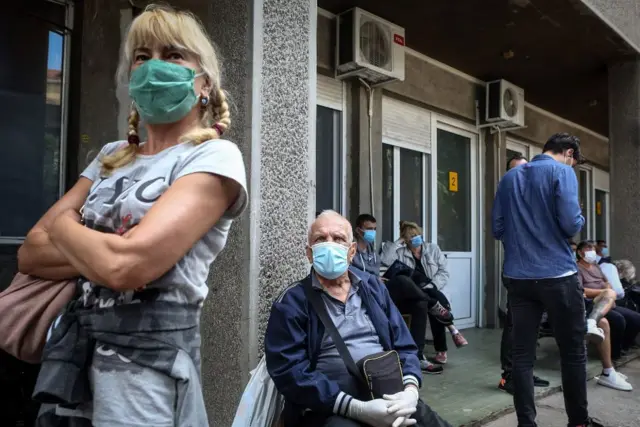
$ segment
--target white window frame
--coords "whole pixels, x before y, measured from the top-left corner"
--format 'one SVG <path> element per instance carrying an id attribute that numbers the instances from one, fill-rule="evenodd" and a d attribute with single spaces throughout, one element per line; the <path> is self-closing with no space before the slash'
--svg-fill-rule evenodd
<path id="1" fill-rule="evenodd" d="M 470 157 L 471 167 L 473 172 L 471 182 L 472 187 L 471 240 L 471 251 L 475 260 L 472 264 L 472 276 L 475 280 L 475 285 L 472 289 L 472 297 L 475 301 L 475 310 L 476 326 L 480 327 L 484 326 L 484 304 L 485 298 L 484 285 L 484 251 L 483 244 L 485 237 L 484 228 L 480 225 L 484 224 L 484 209 L 479 208 L 484 205 L 484 187 L 478 184 L 484 180 L 484 134 L 473 125 L 441 114 L 432 113 L 432 120 L 431 129 L 432 133 L 431 142 L 432 155 L 431 172 L 432 186 L 437 185 L 437 148 L 438 144 L 436 132 L 440 129 L 465 136 L 471 138 Z M 431 241 L 437 244 L 438 223 L 437 210 L 437 192 L 433 192 L 432 197 L 432 204 Z"/>
<path id="2" fill-rule="evenodd" d="M 587 227 L 586 240 L 592 240 L 595 232 L 594 230 L 595 226 L 595 204 L 594 202 L 595 194 L 593 182 L 593 168 L 589 165 L 580 165 L 576 171 L 578 174 L 578 179 L 580 171 L 585 171 L 587 180 L 587 190 L 586 192 L 587 196 L 587 200 L 585 201 L 586 209 L 589 213 L 589 217 L 585 222 L 585 226 Z M 580 178 L 579 180 L 579 185 L 581 185 Z M 581 189 L 578 189 L 579 194 Z M 580 236 L 580 233 L 577 235 Z"/>
<path id="3" fill-rule="evenodd" d="M 437 195 L 436 186 L 438 181 L 437 156 L 437 133 L 439 129 L 467 136 L 471 139 L 471 164 L 474 171 L 472 177 L 471 184 L 475 186 L 472 190 L 471 237 L 471 250 L 474 260 L 471 273 L 476 285 L 472 290 L 472 297 L 475 301 L 475 312 L 476 326 L 484 326 L 484 280 L 484 267 L 482 261 L 484 254 L 484 248 L 480 242 L 484 242 L 484 231 L 482 225 L 484 221 L 484 210 L 479 207 L 484 205 L 484 188 L 477 183 L 482 182 L 484 174 L 484 135 L 478 131 L 475 126 L 435 112 L 424 107 L 424 111 L 430 115 L 430 139 L 429 146 L 421 146 L 415 143 L 407 144 L 382 135 L 382 143 L 394 148 L 393 193 L 393 224 L 397 224 L 400 219 L 400 194 L 398 190 L 400 174 L 400 149 L 407 149 L 423 153 L 423 178 L 422 189 L 423 221 L 425 233 L 424 239 L 437 244 L 438 240 L 437 219 Z M 394 227 L 393 234 L 395 241 L 400 237 L 398 227 Z M 430 186 L 427 188 L 427 172 L 429 172 L 429 178 Z M 430 155 L 430 162 L 427 163 L 426 155 Z M 430 231 L 428 237 L 426 231 L 428 226 Z"/>
<path id="4" fill-rule="evenodd" d="M 58 196 L 60 198 L 65 194 L 66 188 L 66 167 L 67 163 L 68 111 L 69 83 L 71 44 L 71 38 L 73 29 L 74 13 L 74 5 L 72 0 L 43 0 L 46 2 L 54 3 L 66 7 L 65 27 L 59 30 L 63 35 L 62 69 L 60 117 L 61 129 L 60 133 L 59 162 L 59 172 L 58 183 L 59 187 Z M 0 245 L 21 245 L 27 236 L 0 236 Z"/>
<path id="5" fill-rule="evenodd" d="M 605 194 L 605 232 L 607 244 L 611 244 L 610 237 L 610 220 L 611 216 L 610 211 L 610 176 L 608 172 L 594 166 L 592 169 L 592 195 L 593 205 L 592 209 L 593 223 L 593 234 L 594 238 L 597 238 L 596 231 L 596 202 L 595 204 L 596 196 L 596 190 L 603 191 Z"/>
<path id="6" fill-rule="evenodd" d="M 400 150 L 402 149 L 422 153 L 422 209 L 423 213 L 422 217 L 423 229 L 423 238 L 427 241 L 427 237 L 426 231 L 433 221 L 428 221 L 429 215 L 433 215 L 433 209 L 427 210 L 429 201 L 427 197 L 431 194 L 427 188 L 427 176 L 428 166 L 430 167 L 433 162 L 432 152 L 424 147 L 418 147 L 414 146 L 410 147 L 398 144 L 394 141 L 388 138 L 383 137 L 382 144 L 393 147 L 394 162 L 393 165 L 393 213 L 392 224 L 398 224 L 401 219 L 400 215 L 400 193 L 399 189 L 400 177 Z M 393 232 L 393 237 L 394 241 L 400 239 L 399 227 L 394 227 Z M 431 157 L 427 163 L 427 156 Z"/>
<path id="7" fill-rule="evenodd" d="M 334 152 L 338 154 L 340 161 L 338 174 L 334 177 L 336 188 L 340 190 L 339 201 L 339 207 L 335 210 L 343 215 L 347 215 L 347 196 L 346 192 L 347 184 L 347 174 L 346 170 L 347 156 L 346 136 L 347 132 L 346 116 L 347 108 L 347 99 L 348 83 L 346 82 L 331 78 L 321 74 L 317 74 L 317 83 L 316 88 L 317 92 L 316 99 L 316 105 L 334 110 L 339 111 L 341 131 L 340 129 L 340 138 L 334 141 Z M 325 93 L 319 89 L 322 85 L 325 87 L 332 86 L 332 93 Z M 316 199 L 314 196 L 314 212 L 317 210 L 315 206 Z M 313 181 L 317 184 L 315 177 Z"/>
<path id="8" fill-rule="evenodd" d="M 530 160 L 537 155 L 542 153 L 542 148 L 534 144 L 515 138 L 510 135 L 507 135 L 506 140 L 506 148 L 510 150 L 522 152 L 529 162 Z M 507 155 L 507 162 L 509 159 Z M 507 171 L 501 171 L 504 173 Z"/>

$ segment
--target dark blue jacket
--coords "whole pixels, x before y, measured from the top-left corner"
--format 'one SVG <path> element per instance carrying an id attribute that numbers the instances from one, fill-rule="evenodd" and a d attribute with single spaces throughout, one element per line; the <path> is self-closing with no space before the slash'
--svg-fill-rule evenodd
<path id="1" fill-rule="evenodd" d="M 265 352 L 267 369 L 279 392 L 284 396 L 287 403 L 283 415 L 286 425 L 295 425 L 295 419 L 301 415 L 303 410 L 309 409 L 317 413 L 346 415 L 351 397 L 342 392 L 336 383 L 329 380 L 324 374 L 314 371 L 324 335 L 324 327 L 308 302 L 301 282 L 297 282 L 285 289 L 273 303 L 265 337 Z M 384 350 L 397 350 L 401 361 L 405 383 L 421 383 L 421 372 L 415 343 L 401 315 L 391 300 L 385 285 L 377 277 L 350 267 L 350 271 L 362 280 L 358 293 L 377 332 L 381 344 Z"/>
<path id="2" fill-rule="evenodd" d="M 503 242 L 505 255 L 504 272 L 505 277 L 517 279 L 538 279 L 558 277 L 570 271 L 577 271 L 576 261 L 569 244 L 568 240 L 580 232 L 585 222 L 578 200 L 578 181 L 572 168 L 555 160 L 550 155 L 542 154 L 534 157 L 531 162 L 510 170 L 500 181 L 494 203 L 492 215 L 494 237 Z"/>

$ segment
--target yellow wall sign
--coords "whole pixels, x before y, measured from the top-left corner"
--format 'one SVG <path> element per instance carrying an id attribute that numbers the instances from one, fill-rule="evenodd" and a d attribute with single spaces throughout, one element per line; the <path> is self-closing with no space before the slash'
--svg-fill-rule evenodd
<path id="1" fill-rule="evenodd" d="M 596 215 L 600 216 L 601 214 L 602 216 L 602 203 L 599 201 L 597 201 L 596 204 Z"/>
<path id="2" fill-rule="evenodd" d="M 457 172 L 449 171 L 449 191 L 454 192 L 458 192 L 458 174 Z"/>

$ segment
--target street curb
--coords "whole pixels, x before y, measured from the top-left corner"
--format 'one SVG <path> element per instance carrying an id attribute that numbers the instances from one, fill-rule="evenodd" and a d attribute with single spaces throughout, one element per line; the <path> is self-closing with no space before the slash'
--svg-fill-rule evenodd
<path id="1" fill-rule="evenodd" d="M 470 423 L 460 425 L 459 427 L 481 427 L 506 415 L 515 412 L 515 408 L 512 405 L 508 407 L 494 412 L 478 420 L 471 421 Z M 535 394 L 535 401 L 545 398 L 556 393 L 561 392 L 562 388 L 561 386 L 557 386 L 553 387 L 550 387 L 543 391 Z M 640 358 L 640 352 L 635 352 L 626 356 L 619 362 L 614 364 L 616 369 L 625 365 L 634 360 Z M 598 374 L 588 374 L 588 381 L 593 380 Z"/>

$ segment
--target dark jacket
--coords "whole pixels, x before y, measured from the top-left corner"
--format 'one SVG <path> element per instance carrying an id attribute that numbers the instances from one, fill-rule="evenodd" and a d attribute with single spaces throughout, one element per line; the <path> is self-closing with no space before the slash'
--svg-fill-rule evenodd
<path id="1" fill-rule="evenodd" d="M 273 304 L 265 336 L 265 353 L 268 372 L 280 393 L 284 396 L 287 403 L 283 415 L 286 425 L 294 425 L 305 409 L 326 414 L 336 413 L 346 415 L 340 412 L 340 407 L 346 411 L 348 404 L 335 405 L 337 398 L 346 403 L 351 397 L 342 392 L 337 384 L 315 370 L 316 364 L 324 334 L 324 327 L 308 302 L 301 282 L 296 282 L 283 291 Z M 384 350 L 396 350 L 400 356 L 405 383 L 421 383 L 421 373 L 416 346 L 401 315 L 391 300 L 386 287 L 378 277 L 350 267 L 350 271 L 362 280 L 358 292 L 377 333 L 381 344 Z"/>

